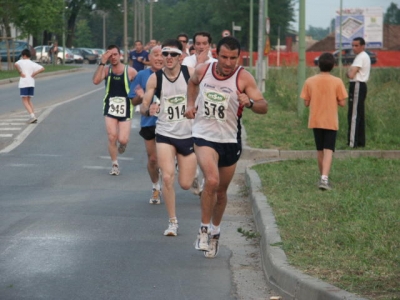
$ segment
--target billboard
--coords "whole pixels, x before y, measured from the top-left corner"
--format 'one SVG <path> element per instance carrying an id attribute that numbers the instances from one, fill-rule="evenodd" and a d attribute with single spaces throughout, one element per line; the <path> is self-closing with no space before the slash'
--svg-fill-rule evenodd
<path id="1" fill-rule="evenodd" d="M 342 9 L 342 17 L 340 17 L 340 10 L 336 11 L 335 26 L 335 48 L 339 50 L 340 40 L 340 25 L 342 29 L 342 35 L 341 40 L 343 49 L 351 49 L 351 42 L 356 37 L 363 37 L 366 42 L 366 48 L 383 48 L 383 9 L 380 7 L 371 7 L 369 8 L 358 8 Z"/>

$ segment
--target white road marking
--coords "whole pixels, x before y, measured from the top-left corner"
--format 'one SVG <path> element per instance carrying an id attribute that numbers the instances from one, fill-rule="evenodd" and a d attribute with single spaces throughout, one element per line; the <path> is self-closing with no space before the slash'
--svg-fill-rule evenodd
<path id="1" fill-rule="evenodd" d="M 0 126 L 19 126 L 27 124 L 25 123 L 17 123 L 7 122 L 3 122 L 5 123 L 0 123 Z"/>
<path id="2" fill-rule="evenodd" d="M 29 167 L 38 166 L 35 164 L 8 164 L 8 166 L 15 167 Z"/>
<path id="3" fill-rule="evenodd" d="M 104 86 L 93 90 L 73 98 L 67 100 L 60 103 L 58 103 L 43 109 L 43 112 L 38 120 L 37 124 L 40 124 L 42 120 L 44 120 L 52 111 L 52 110 L 58 106 L 80 99 L 86 96 L 97 92 L 101 90 L 104 90 Z M 0 153 L 7 153 L 11 151 L 21 144 L 29 135 L 36 127 L 37 126 L 27 126 L 14 140 L 12 143 L 0 151 Z M 15 120 L 23 121 L 27 121 L 27 118 L 15 118 L 17 119 L 13 119 L 1 120 L 4 121 L 17 121 Z"/>
<path id="4" fill-rule="evenodd" d="M 0 134 L 0 137 L 5 137 L 3 138 L 11 137 L 14 135 L 12 134 Z"/>
<path id="5" fill-rule="evenodd" d="M 3 127 L 5 128 L 0 128 L 0 131 L 17 131 L 22 129 L 23 128 L 17 127 L 12 127 L 14 128 L 8 127 Z"/>
<path id="6" fill-rule="evenodd" d="M 109 167 L 97 166 L 83 166 L 84 169 L 98 170 L 109 169 Z"/>
<path id="7" fill-rule="evenodd" d="M 124 157 L 120 157 L 119 155 L 118 160 L 133 161 L 133 158 Z M 101 156 L 98 158 L 110 160 L 110 157 L 108 156 Z"/>

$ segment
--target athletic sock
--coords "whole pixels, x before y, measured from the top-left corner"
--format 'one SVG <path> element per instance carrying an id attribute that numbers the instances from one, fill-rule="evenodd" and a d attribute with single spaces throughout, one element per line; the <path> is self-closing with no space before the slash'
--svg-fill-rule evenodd
<path id="1" fill-rule="evenodd" d="M 160 190 L 160 185 L 158 181 L 157 183 L 153 183 L 152 186 L 153 189 Z"/>
<path id="2" fill-rule="evenodd" d="M 328 176 L 326 175 L 322 175 L 321 178 L 321 180 L 328 181 Z"/>
<path id="3" fill-rule="evenodd" d="M 212 235 L 216 235 L 220 233 L 220 226 L 216 226 L 213 224 L 211 224 L 211 230 L 210 234 Z"/>
<path id="4" fill-rule="evenodd" d="M 119 166 L 118 163 L 118 161 L 116 160 L 111 162 L 113 163 L 111 164 Z"/>

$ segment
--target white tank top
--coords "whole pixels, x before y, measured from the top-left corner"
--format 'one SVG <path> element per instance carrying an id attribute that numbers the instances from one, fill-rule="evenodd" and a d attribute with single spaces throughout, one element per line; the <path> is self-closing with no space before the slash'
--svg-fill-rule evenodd
<path id="1" fill-rule="evenodd" d="M 181 69 L 178 77 L 174 81 L 170 81 L 163 72 L 162 78 L 162 84 L 160 98 L 160 110 L 158 114 L 158 119 L 156 123 L 156 133 L 165 136 L 178 139 L 184 139 L 192 137 L 192 120 L 188 119 L 184 116 L 187 106 L 187 100 L 186 96 L 187 92 L 187 84 Z"/>
<path id="2" fill-rule="evenodd" d="M 236 93 L 239 89 L 237 85 L 238 75 L 243 67 L 238 67 L 232 75 L 224 79 L 217 79 L 213 74 L 213 70 L 215 63 L 211 63 L 208 67 L 204 76 L 201 80 L 199 87 L 199 94 L 196 101 L 198 106 L 192 129 L 193 133 L 193 137 L 201 138 L 210 141 L 220 143 L 237 143 L 240 138 L 240 120 L 244 106 L 239 106 L 238 98 Z"/>

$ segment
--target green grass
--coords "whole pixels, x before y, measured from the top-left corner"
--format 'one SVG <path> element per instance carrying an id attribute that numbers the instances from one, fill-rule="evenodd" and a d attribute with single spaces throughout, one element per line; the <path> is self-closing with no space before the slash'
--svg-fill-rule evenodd
<path id="1" fill-rule="evenodd" d="M 297 70 L 293 68 L 269 69 L 269 78 L 267 82 L 266 97 L 269 103 L 269 111 L 267 115 L 258 115 L 245 113 L 243 117 L 243 123 L 248 134 L 247 143 L 253 148 L 300 150 L 311 150 L 315 149 L 312 131 L 307 128 L 308 116 L 308 108 L 304 108 L 303 117 L 298 117 L 297 104 Z M 373 69 L 368 84 L 368 91 L 366 103 L 366 150 L 376 149 L 387 150 L 400 149 L 400 124 L 397 120 L 400 113 L 400 102 L 397 97 L 400 93 L 400 69 Z M 351 149 L 346 145 L 347 139 L 347 106 L 339 109 L 339 127 L 336 149 L 341 150 Z M 307 77 L 315 74 L 316 68 L 308 68 Z M 333 75 L 338 75 L 338 69 L 334 69 Z M 346 85 L 347 80 L 343 79 Z"/>
<path id="2" fill-rule="evenodd" d="M 56 66 L 50 65 L 44 65 L 45 71 L 43 72 L 52 72 L 64 70 L 68 70 L 76 68 L 80 68 L 77 66 L 72 66 L 54 65 Z M 0 70 L 0 80 L 12 78 L 19 77 L 19 75 L 17 71 L 15 70 Z"/>
<path id="3" fill-rule="evenodd" d="M 264 193 L 274 212 L 282 239 L 282 246 L 291 264 L 307 273 L 348 291 L 359 294 L 370 299 L 388 300 L 400 299 L 400 160 L 389 160 L 373 158 L 333 159 L 330 177 L 333 187 L 333 191 L 323 192 L 317 189 L 317 183 L 319 175 L 316 159 L 285 161 L 259 165 L 254 167 L 261 179 Z M 313 131 L 307 128 L 308 109 L 304 108 L 304 114 L 299 118 L 297 108 L 297 70 L 293 68 L 269 69 L 269 78 L 267 82 L 266 97 L 269 102 L 269 111 L 267 115 L 244 114 L 243 121 L 247 134 L 247 144 L 255 148 L 294 150 L 315 150 Z M 397 97 L 400 93 L 400 69 L 373 69 L 368 84 L 368 93 L 366 103 L 366 126 L 367 146 L 362 149 L 381 150 L 400 150 L 400 123 L 398 119 L 400 112 L 400 102 Z M 339 127 L 336 149 L 351 150 L 346 144 L 347 126 L 347 106 L 339 109 Z M 307 77 L 315 74 L 317 68 L 308 68 Z M 333 74 L 338 76 L 339 70 L 335 69 Z M 342 78 L 346 85 L 348 80 Z"/>
<path id="4" fill-rule="evenodd" d="M 334 160 L 330 179 L 335 189 L 325 192 L 317 189 L 318 174 L 316 161 L 311 159 L 287 161 L 254 166 L 262 181 L 262 191 L 266 195 L 275 215 L 283 243 L 282 247 L 288 257 L 290 263 L 310 275 L 321 279 L 350 292 L 356 293 L 372 299 L 400 299 L 400 198 L 400 160 L 387 160 L 372 158 Z"/>

